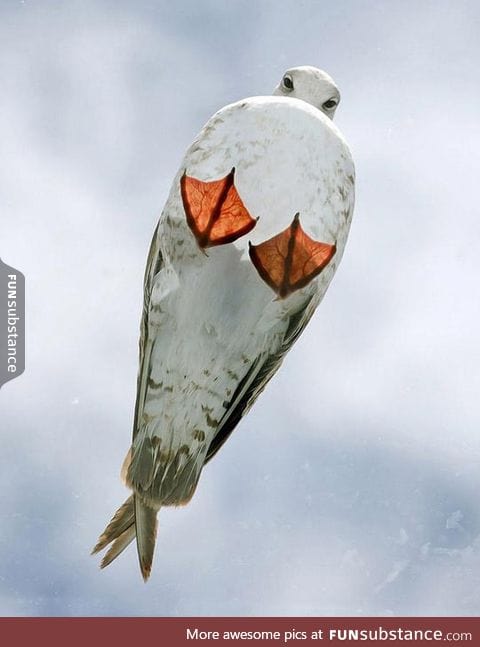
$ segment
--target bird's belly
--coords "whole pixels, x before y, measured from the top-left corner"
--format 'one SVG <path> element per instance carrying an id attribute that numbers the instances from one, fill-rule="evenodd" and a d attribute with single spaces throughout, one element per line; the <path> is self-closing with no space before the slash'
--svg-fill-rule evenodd
<path id="1" fill-rule="evenodd" d="M 145 401 L 144 416 L 146 421 L 157 420 L 155 425 L 168 426 L 173 434 L 183 436 L 197 430 L 199 437 L 212 437 L 239 383 L 260 351 L 266 351 L 281 338 L 286 324 L 284 303 L 277 301 L 269 287 L 260 282 L 250 261 L 232 245 L 208 250 L 208 256 L 190 264 L 183 262 L 176 289 L 166 296 L 160 304 L 163 315 L 158 325 L 151 358 L 150 387 Z"/>

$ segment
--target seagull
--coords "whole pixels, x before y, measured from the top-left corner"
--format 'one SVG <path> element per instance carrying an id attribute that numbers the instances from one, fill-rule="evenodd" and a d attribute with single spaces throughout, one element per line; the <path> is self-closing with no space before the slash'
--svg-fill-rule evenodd
<path id="1" fill-rule="evenodd" d="M 100 567 L 106 567 L 136 538 L 140 570 L 145 581 L 150 577 L 157 531 L 157 515 L 161 507 L 187 504 L 195 492 L 203 466 L 214 457 L 282 364 L 283 359 L 306 326 L 325 293 L 341 259 L 349 231 L 354 203 L 354 166 L 348 146 L 332 120 L 340 99 L 338 87 L 327 73 L 310 65 L 287 69 L 272 95 L 251 97 L 226 106 L 211 117 L 186 152 L 157 225 L 147 259 L 139 348 L 139 367 L 132 442 L 122 467 L 122 479 L 132 493 L 111 519 L 93 550 L 93 554 L 108 548 Z"/>

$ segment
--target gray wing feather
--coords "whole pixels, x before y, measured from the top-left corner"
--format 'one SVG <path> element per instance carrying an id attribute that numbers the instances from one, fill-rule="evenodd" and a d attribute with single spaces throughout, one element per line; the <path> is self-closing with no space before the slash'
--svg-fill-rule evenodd
<path id="1" fill-rule="evenodd" d="M 144 297 L 142 315 L 140 327 L 139 352 L 139 368 L 137 380 L 137 392 L 134 417 L 133 434 L 134 439 L 138 430 L 138 419 L 144 403 L 146 392 L 147 381 L 149 376 L 148 366 L 149 366 L 152 343 L 148 338 L 148 322 L 151 294 L 154 277 L 163 268 L 163 258 L 159 247 L 158 234 L 158 230 L 159 224 L 157 224 L 151 243 L 147 260 L 144 278 Z"/>
<path id="2" fill-rule="evenodd" d="M 242 418 L 251 408 L 270 380 L 278 370 L 285 356 L 302 332 L 309 321 L 317 305 L 317 299 L 311 297 L 305 303 L 302 308 L 291 315 L 289 319 L 287 328 L 281 345 L 275 353 L 259 355 L 239 384 L 233 395 L 228 408 L 219 424 L 217 432 L 211 442 L 206 456 L 205 463 L 211 460 L 231 434 Z"/>

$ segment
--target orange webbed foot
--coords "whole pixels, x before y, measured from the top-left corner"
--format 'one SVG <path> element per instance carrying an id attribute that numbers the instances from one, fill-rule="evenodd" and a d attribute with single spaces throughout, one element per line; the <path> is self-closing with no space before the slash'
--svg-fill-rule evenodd
<path id="1" fill-rule="evenodd" d="M 209 247 L 233 242 L 253 229 L 256 223 L 256 219 L 252 218 L 242 201 L 234 185 L 235 167 L 229 174 L 220 180 L 206 182 L 187 176 L 186 170 L 180 181 L 182 198 L 188 224 L 195 236 L 199 246 L 203 249 Z"/>
<path id="2" fill-rule="evenodd" d="M 324 269 L 336 252 L 336 246 L 329 244 L 315 241 L 304 232 L 300 224 L 298 212 L 289 227 L 279 234 L 256 246 L 249 243 L 249 255 L 258 272 L 264 281 L 277 293 L 280 298 L 284 298 L 293 292 L 305 286 Z"/>

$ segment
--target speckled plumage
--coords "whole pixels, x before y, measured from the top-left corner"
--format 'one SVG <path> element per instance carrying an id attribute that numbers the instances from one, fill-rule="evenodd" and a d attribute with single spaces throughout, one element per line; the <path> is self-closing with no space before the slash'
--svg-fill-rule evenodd
<path id="1" fill-rule="evenodd" d="M 204 463 L 213 456 L 278 368 L 284 356 L 303 329 L 324 294 L 341 259 L 348 234 L 353 208 L 354 170 L 348 147 L 336 127 L 321 110 L 298 98 L 275 96 L 249 98 L 223 108 L 210 119 L 187 151 L 174 181 L 153 238 L 145 275 L 145 294 L 140 343 L 140 369 L 132 446 L 123 468 L 125 480 L 135 495 L 123 514 L 134 519 L 133 502 L 156 513 L 162 505 L 181 505 L 192 497 Z M 205 250 L 200 248 L 187 223 L 179 183 L 184 173 L 204 181 L 218 180 L 235 166 L 235 187 L 252 217 L 259 219 L 254 229 L 234 242 Z M 303 230 L 315 240 L 336 245 L 336 253 L 323 271 L 306 286 L 280 300 L 258 274 L 248 255 L 249 240 L 254 246 L 286 229 L 298 211 Z M 128 534 L 120 523 L 122 536 L 108 527 L 95 549 L 100 549 L 115 539 L 112 560 L 133 537 L 130 524 Z M 150 564 L 141 566 L 145 578 L 150 573 Z M 153 553 L 153 544 L 146 551 Z"/>

